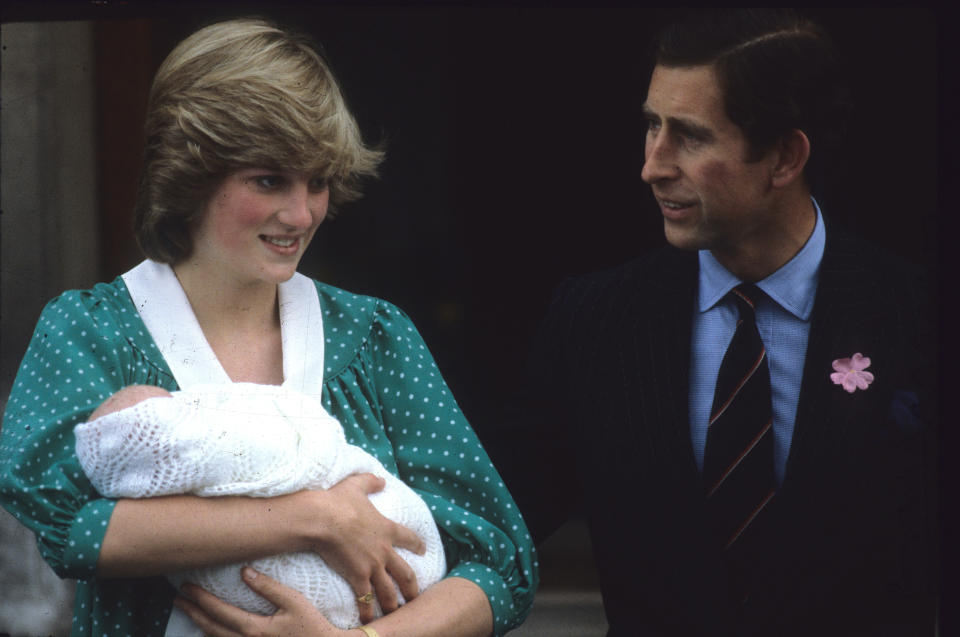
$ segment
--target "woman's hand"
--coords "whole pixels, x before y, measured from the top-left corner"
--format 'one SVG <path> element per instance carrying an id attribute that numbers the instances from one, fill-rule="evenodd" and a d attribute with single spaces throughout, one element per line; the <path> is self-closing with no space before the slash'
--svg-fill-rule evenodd
<path id="1" fill-rule="evenodd" d="M 418 585 L 414 571 L 395 551 L 393 547 L 401 547 L 422 555 L 426 549 L 424 542 L 412 531 L 384 517 L 370 502 L 368 495 L 384 489 L 385 481 L 371 474 L 358 474 L 347 478 L 323 493 L 322 503 L 329 507 L 321 519 L 325 520 L 322 535 L 313 548 L 329 566 L 347 581 L 358 598 L 372 592 L 384 613 L 389 613 L 399 608 L 394 580 L 407 602 L 418 596 Z M 374 604 L 358 602 L 361 623 L 368 623 L 374 619 Z"/>
<path id="2" fill-rule="evenodd" d="M 308 635 L 312 637 L 365 637 L 359 629 L 341 630 L 335 627 L 299 593 L 246 566 L 242 572 L 243 579 L 252 590 L 275 605 L 278 609 L 271 617 L 250 613 L 226 603 L 195 585 L 185 584 L 182 591 L 191 598 L 178 596 L 173 602 L 209 637 L 276 637 Z M 480 637 L 492 635 L 493 617 L 490 604 L 483 590 L 472 581 L 450 576 L 427 589 L 416 601 L 377 621 L 378 632 L 401 637 Z"/>
<path id="3" fill-rule="evenodd" d="M 181 610 L 207 635 L 214 637 L 276 637 L 309 635 L 319 637 L 342 637 L 352 633 L 335 628 L 306 598 L 298 592 L 282 585 L 268 576 L 258 573 L 249 567 L 245 567 L 242 572 L 243 581 L 255 592 L 271 602 L 278 608 L 272 616 L 265 616 L 245 611 L 224 602 L 196 585 L 184 584 L 183 591 L 189 598 L 181 596 L 174 599 L 174 604 Z"/>

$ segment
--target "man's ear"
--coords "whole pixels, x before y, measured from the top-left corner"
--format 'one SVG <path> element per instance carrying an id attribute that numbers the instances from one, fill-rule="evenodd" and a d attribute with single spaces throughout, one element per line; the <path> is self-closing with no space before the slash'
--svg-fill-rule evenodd
<path id="1" fill-rule="evenodd" d="M 784 136 L 779 142 L 776 148 L 777 152 L 777 160 L 774 165 L 771 177 L 773 186 L 779 188 L 789 185 L 798 179 L 802 178 L 803 170 L 810 156 L 810 143 L 804 132 L 798 129 L 794 129 Z"/>

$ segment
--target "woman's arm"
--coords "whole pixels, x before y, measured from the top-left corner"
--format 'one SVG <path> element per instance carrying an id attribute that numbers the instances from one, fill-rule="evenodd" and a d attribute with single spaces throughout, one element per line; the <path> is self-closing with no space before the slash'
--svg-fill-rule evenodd
<path id="1" fill-rule="evenodd" d="M 220 564 L 254 559 L 271 554 L 308 549 L 306 538 L 298 535 L 288 520 L 300 493 L 268 499 L 237 497 L 207 498 L 185 495 L 140 499 L 122 499 L 117 502 L 105 535 L 97 566 L 97 575 L 102 578 L 151 576 Z"/>
<path id="2" fill-rule="evenodd" d="M 117 423 L 97 423 L 98 419 L 135 406 L 147 399 L 163 397 L 177 404 L 169 391 L 152 385 L 132 385 L 115 392 L 94 411 L 87 424 L 76 430 L 77 453 L 92 482 L 104 495 L 118 498 L 98 559 L 97 574 L 105 578 L 150 576 L 250 560 L 288 552 L 313 551 L 325 556 L 331 565 L 338 564 L 359 595 L 378 588 L 382 594 L 381 607 L 392 611 L 397 608 L 392 577 L 401 583 L 401 590 L 412 599 L 419 592 L 413 570 L 394 551 L 395 545 L 422 553 L 423 542 L 412 531 L 389 520 L 374 509 L 367 497 L 384 486 L 383 481 L 371 475 L 354 476 L 329 490 L 307 490 L 271 498 L 231 497 L 211 498 L 177 494 L 177 487 L 184 487 L 180 457 L 192 457 L 196 443 L 193 438 L 171 440 L 164 437 L 167 416 L 148 413 L 121 415 L 119 432 L 115 430 Z M 244 428 L 240 426 L 235 444 L 236 453 L 244 453 Z M 118 473 L 126 474 L 129 481 L 109 479 Z M 204 467 L 197 466 L 196 475 L 207 477 Z M 195 424 L 199 437 L 204 437 L 202 423 Z M 111 455 L 125 460 L 107 462 Z M 216 438 L 217 429 L 208 433 Z"/>
<path id="3" fill-rule="evenodd" d="M 185 592 L 192 598 L 180 597 L 175 602 L 204 633 L 216 637 L 233 637 L 237 635 L 280 636 L 309 634 L 315 637 L 367 637 L 360 629 L 340 630 L 334 627 L 299 593 L 247 568 L 243 571 L 243 578 L 252 589 L 278 607 L 278 611 L 270 617 L 246 612 L 225 603 L 196 586 L 185 585 Z M 471 581 L 453 576 L 435 584 L 414 600 L 369 624 L 382 637 L 487 637 L 493 632 L 493 617 L 487 597 L 483 590 Z"/>
<path id="4" fill-rule="evenodd" d="M 492 634 L 494 621 L 490 603 L 485 592 L 474 582 L 458 577 L 448 577 L 423 592 L 420 596 L 397 610 L 374 621 L 371 625 L 381 637 L 485 637 Z"/>
<path id="5" fill-rule="evenodd" d="M 292 551 L 315 551 L 332 567 L 346 578 L 358 595 L 392 585 L 391 578 L 397 581 L 405 598 L 412 599 L 417 596 L 417 583 L 412 570 L 394 551 L 394 547 L 402 547 L 418 553 L 424 552 L 423 542 L 416 534 L 382 516 L 370 503 L 368 495 L 383 488 L 383 480 L 370 474 L 360 474 L 346 479 L 327 491 L 305 491 L 273 498 L 171 496 L 138 500 L 126 499 L 118 501 L 109 523 L 97 565 L 97 574 L 103 578 L 148 576 L 234 562 L 241 562 Z"/>
<path id="6" fill-rule="evenodd" d="M 404 313 L 388 303 L 381 303 L 380 315 L 371 335 L 373 361 L 368 367 L 383 370 L 378 388 L 384 428 L 387 433 L 400 477 L 418 493 L 430 509 L 443 539 L 448 568 L 447 579 L 467 579 L 484 592 L 494 619 L 493 633 L 501 635 L 520 624 L 529 611 L 539 578 L 534 547 L 519 510 L 446 384 L 424 341 Z"/>
<path id="7" fill-rule="evenodd" d="M 423 544 L 412 531 L 391 522 L 374 511 L 367 498 L 369 494 L 383 488 L 383 481 L 367 474 L 329 491 L 307 491 L 271 498 L 228 497 L 204 498 L 185 495 L 119 500 L 113 512 L 98 560 L 98 574 L 102 577 L 142 576 L 182 571 L 217 564 L 244 561 L 281 553 L 310 550 L 335 554 L 345 538 L 350 540 L 341 559 L 348 572 L 362 571 L 365 565 L 377 562 L 377 548 L 389 560 L 393 546 L 378 546 L 376 539 L 386 537 L 413 551 Z M 148 385 L 132 385 L 119 390 L 97 408 L 90 417 L 91 421 L 155 397 L 172 397 L 168 390 Z M 403 560 L 397 559 L 394 569 L 402 580 L 409 569 Z M 148 464 L 147 470 L 163 468 Z M 415 587 L 407 591 L 416 595 Z"/>

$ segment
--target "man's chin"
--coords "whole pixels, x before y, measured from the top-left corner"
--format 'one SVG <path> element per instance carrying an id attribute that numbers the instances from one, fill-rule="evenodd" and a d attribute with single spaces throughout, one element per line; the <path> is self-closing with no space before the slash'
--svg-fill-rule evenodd
<path id="1" fill-rule="evenodd" d="M 664 226 L 664 231 L 667 241 L 673 246 L 679 249 L 692 251 L 704 249 L 705 247 L 703 237 L 693 228 L 682 226 L 665 219 Z"/>

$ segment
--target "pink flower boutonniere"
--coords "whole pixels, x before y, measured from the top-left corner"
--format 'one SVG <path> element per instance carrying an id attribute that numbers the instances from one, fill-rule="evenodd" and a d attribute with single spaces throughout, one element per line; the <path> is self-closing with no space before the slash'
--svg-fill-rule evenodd
<path id="1" fill-rule="evenodd" d="M 841 385 L 846 392 L 853 393 L 857 389 L 865 390 L 874 381 L 874 374 L 864 370 L 871 365 L 871 360 L 858 352 L 851 357 L 834 360 L 831 367 L 836 371 L 829 376 L 834 384 Z"/>

